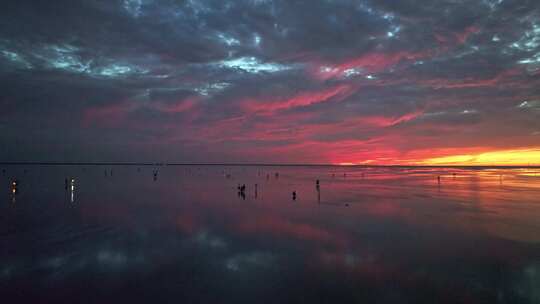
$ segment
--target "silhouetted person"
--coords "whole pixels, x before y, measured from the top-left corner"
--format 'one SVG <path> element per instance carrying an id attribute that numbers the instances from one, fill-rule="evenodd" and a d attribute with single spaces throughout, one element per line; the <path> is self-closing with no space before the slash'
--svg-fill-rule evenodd
<path id="1" fill-rule="evenodd" d="M 442 183 L 441 182 L 441 177 L 439 176 L 437 176 L 438 184 Z"/>
<path id="2" fill-rule="evenodd" d="M 316 183 L 317 189 L 320 185 L 320 180 L 318 179 L 317 178 Z"/>
<path id="3" fill-rule="evenodd" d="M 293 191 L 292 194 L 292 199 L 295 200 L 296 200 L 297 196 L 296 191 Z"/>
<path id="4" fill-rule="evenodd" d="M 344 179 L 347 175 L 345 172 L 343 175 Z"/>
<path id="5" fill-rule="evenodd" d="M 65 190 L 68 190 L 68 180 L 69 179 L 65 178 Z"/>
<path id="6" fill-rule="evenodd" d="M 279 178 L 279 174 L 277 171 L 275 174 L 275 178 L 278 179 Z"/>
<path id="7" fill-rule="evenodd" d="M 246 187 L 244 183 L 241 187 L 240 184 L 238 184 L 238 196 L 245 200 L 245 191 Z"/>
<path id="8" fill-rule="evenodd" d="M 335 173 L 334 174 L 333 172 L 332 177 L 335 178 Z"/>
<path id="9" fill-rule="evenodd" d="M 453 178 L 455 179 L 456 175 L 456 173 L 452 173 Z"/>

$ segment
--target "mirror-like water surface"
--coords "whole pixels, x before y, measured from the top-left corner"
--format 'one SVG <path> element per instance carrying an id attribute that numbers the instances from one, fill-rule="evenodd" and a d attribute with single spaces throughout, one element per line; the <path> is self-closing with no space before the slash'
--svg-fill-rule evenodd
<path id="1" fill-rule="evenodd" d="M 540 169 L 513 169 L 305 167 L 206 166 L 5 166 L 1 176 L 0 215 L 0 296 L 9 303 L 80 303 L 142 302 L 211 303 L 540 303 Z M 240 193 L 237 187 L 245 184 L 245 190 Z"/>

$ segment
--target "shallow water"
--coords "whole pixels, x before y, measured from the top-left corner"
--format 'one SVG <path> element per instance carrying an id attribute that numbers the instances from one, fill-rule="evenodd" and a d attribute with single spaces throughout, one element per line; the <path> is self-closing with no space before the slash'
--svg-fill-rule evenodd
<path id="1" fill-rule="evenodd" d="M 81 303 L 140 302 L 217 303 L 540 303 L 540 169 L 370 168 L 345 167 L 137 166 L 4 166 L 0 178 L 3 190 L 0 196 L 0 297 L 7 303 Z M 245 198 L 237 193 L 238 184 L 246 184 Z M 13 194 L 10 184 L 13 178 L 18 179 L 17 193 Z M 69 181 L 66 189 L 65 180 L 74 177 L 73 188 Z M 318 192 L 315 182 L 318 178 L 321 182 Z M 159 171 L 154 181 L 153 170 Z"/>

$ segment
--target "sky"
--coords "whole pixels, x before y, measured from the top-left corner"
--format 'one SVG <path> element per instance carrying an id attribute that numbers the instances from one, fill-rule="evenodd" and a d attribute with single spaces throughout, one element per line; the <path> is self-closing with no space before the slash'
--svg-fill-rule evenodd
<path id="1" fill-rule="evenodd" d="M 540 0 L 458 0 L 432 1 L 410 0 L 303 0 L 177 0 L 57 0 L 53 1 L 3 0 L 0 12 L 0 161 L 138 161 L 228 163 L 403 164 L 540 164 Z"/>

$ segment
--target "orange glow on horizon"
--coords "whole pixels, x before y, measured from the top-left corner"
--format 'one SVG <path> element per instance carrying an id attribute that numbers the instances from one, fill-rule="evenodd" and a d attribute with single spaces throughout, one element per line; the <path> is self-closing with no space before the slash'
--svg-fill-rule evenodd
<path id="1" fill-rule="evenodd" d="M 433 165 L 524 165 L 522 166 L 531 165 L 536 165 L 540 164 L 540 148 L 535 148 L 533 149 L 503 150 L 499 151 L 491 151 L 475 154 L 453 155 L 426 159 L 420 162 L 420 164 Z"/>
<path id="2" fill-rule="evenodd" d="M 376 159 L 374 160 L 350 162 L 336 162 L 340 165 L 363 165 L 367 164 L 390 165 L 426 165 L 439 166 L 443 165 L 472 166 L 519 166 L 540 165 L 540 147 L 533 148 L 506 150 L 502 150 L 479 152 L 472 152 L 465 154 L 457 154 L 443 155 L 447 153 L 439 153 L 444 156 L 439 156 L 415 157 L 406 159 L 392 158 Z M 433 154 L 438 155 L 435 150 Z"/>

